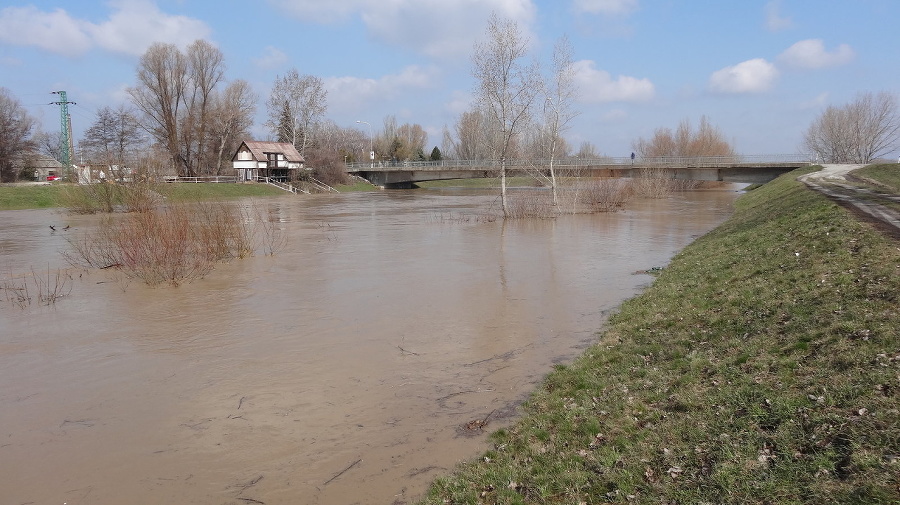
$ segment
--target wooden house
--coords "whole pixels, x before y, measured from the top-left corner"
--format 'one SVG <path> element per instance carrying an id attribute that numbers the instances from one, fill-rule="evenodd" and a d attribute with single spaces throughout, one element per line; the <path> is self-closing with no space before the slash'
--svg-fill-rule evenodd
<path id="1" fill-rule="evenodd" d="M 243 141 L 232 158 L 232 162 L 238 181 L 253 181 L 266 177 L 276 181 L 284 182 L 296 179 L 300 170 L 304 170 L 304 159 L 293 145 L 289 143 L 258 141 Z"/>

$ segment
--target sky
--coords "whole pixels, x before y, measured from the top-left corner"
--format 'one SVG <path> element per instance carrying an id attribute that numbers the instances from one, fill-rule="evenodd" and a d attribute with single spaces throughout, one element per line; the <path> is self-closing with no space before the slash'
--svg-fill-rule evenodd
<path id="1" fill-rule="evenodd" d="M 135 85 L 139 57 L 156 41 L 184 48 L 196 39 L 205 39 L 223 51 L 227 80 L 248 80 L 259 99 L 253 134 L 258 141 L 272 138 L 265 128 L 265 103 L 275 79 L 293 69 L 323 79 L 327 93 L 327 117 L 340 126 L 379 131 L 388 115 L 402 123 L 420 124 L 429 134 L 427 148 L 442 144 L 442 131 L 472 106 L 473 96 L 472 57 L 474 44 L 484 37 L 490 14 L 516 22 L 528 42 L 530 54 L 549 68 L 554 44 L 563 36 L 571 42 L 578 86 L 577 114 L 563 135 L 574 149 L 590 141 L 601 155 L 629 156 L 634 140 L 651 137 L 657 128 L 675 128 L 685 119 L 696 126 L 704 115 L 742 155 L 803 153 L 802 134 L 827 106 L 844 106 L 862 92 L 900 92 L 900 0 L 262 0 L 250 1 L 228 0 L 0 0 L 0 84 L 51 132 L 59 132 L 59 109 L 54 91 L 66 90 L 76 143 L 102 107 L 128 104 L 127 88 Z"/>

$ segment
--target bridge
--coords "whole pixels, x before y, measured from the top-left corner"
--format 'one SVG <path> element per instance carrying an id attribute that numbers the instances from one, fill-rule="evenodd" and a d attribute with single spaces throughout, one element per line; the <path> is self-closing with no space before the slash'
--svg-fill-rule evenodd
<path id="1" fill-rule="evenodd" d="M 618 177 L 663 176 L 675 179 L 751 183 L 765 183 L 789 171 L 813 164 L 811 154 L 789 154 L 785 155 L 768 155 L 693 157 L 618 158 L 610 157 L 591 159 L 572 157 L 552 160 L 556 177 Z M 497 177 L 501 166 L 499 160 L 442 160 L 438 161 L 403 162 L 360 162 L 347 164 L 347 172 L 363 177 L 374 184 L 386 188 L 409 188 L 418 182 L 441 180 Z M 549 174 L 550 160 L 506 160 L 507 176 L 522 175 Z"/>

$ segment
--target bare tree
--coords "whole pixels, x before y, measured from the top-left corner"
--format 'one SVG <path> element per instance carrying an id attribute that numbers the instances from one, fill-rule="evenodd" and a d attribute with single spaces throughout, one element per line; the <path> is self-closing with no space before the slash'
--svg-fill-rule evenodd
<path id="1" fill-rule="evenodd" d="M 149 48 L 141 58 L 137 70 L 138 84 L 128 90 L 135 105 L 144 115 L 143 127 L 160 143 L 165 145 L 175 167 L 181 175 L 196 176 L 205 160 L 209 159 L 205 145 L 214 90 L 223 79 L 224 67 L 222 52 L 206 41 L 198 40 L 188 46 L 186 55 L 172 44 L 156 43 Z"/>
<path id="2" fill-rule="evenodd" d="M 138 85 L 127 90 L 136 106 L 144 115 L 146 120 L 143 125 L 156 141 L 165 146 L 174 167 L 178 168 L 179 173 L 184 174 L 187 167 L 181 155 L 179 128 L 179 116 L 183 101 L 187 79 L 187 60 L 174 44 L 154 43 L 141 57 L 137 71 Z"/>
<path id="3" fill-rule="evenodd" d="M 445 152 L 450 153 L 452 158 L 464 160 L 479 160 L 491 158 L 490 147 L 487 140 L 487 127 L 488 123 L 483 112 L 477 108 L 471 111 L 465 112 L 457 119 L 452 132 L 447 128 L 444 136 Z"/>
<path id="4" fill-rule="evenodd" d="M 18 167 L 23 160 L 23 155 L 34 148 L 31 137 L 35 126 L 35 121 L 5 87 L 0 87 L 0 182 L 11 182 L 16 180 L 19 175 Z"/>
<path id="5" fill-rule="evenodd" d="M 292 143 L 302 155 L 313 140 L 313 130 L 323 117 L 327 109 L 327 92 L 321 79 L 311 75 L 300 75 L 296 69 L 292 69 L 283 77 L 276 78 L 271 94 L 267 102 L 268 120 L 266 124 L 279 141 Z"/>
<path id="6" fill-rule="evenodd" d="M 253 122 L 253 116 L 256 110 L 257 97 L 248 82 L 239 79 L 230 83 L 221 94 L 215 97 L 209 132 L 211 140 L 215 147 L 215 175 L 221 175 L 223 164 L 237 148 L 243 137 L 247 136 Z"/>
<path id="7" fill-rule="evenodd" d="M 473 59 L 473 75 L 477 81 L 476 96 L 482 108 L 488 113 L 494 135 L 490 137 L 493 151 L 500 161 L 501 191 L 501 203 L 504 217 L 509 217 L 506 186 L 506 163 L 515 146 L 515 139 L 522 131 L 530 120 L 530 113 L 539 90 L 540 78 L 535 64 L 526 65 L 523 61 L 527 55 L 527 42 L 514 21 L 500 19 L 493 13 L 489 21 L 486 42 L 475 44 Z"/>
<path id="8" fill-rule="evenodd" d="M 186 95 L 186 112 L 182 129 L 183 144 L 182 148 L 189 174 L 198 174 L 202 171 L 208 172 L 210 164 L 216 164 L 216 157 L 207 152 L 206 143 L 213 101 L 214 90 L 224 78 L 224 58 L 222 52 L 207 41 L 197 40 L 187 47 L 186 56 L 188 67 L 188 91 Z"/>
<path id="9" fill-rule="evenodd" d="M 134 113 L 123 105 L 115 109 L 104 107 L 98 110 L 95 121 L 85 132 L 80 145 L 83 154 L 87 155 L 87 159 L 93 162 L 109 165 L 117 165 L 124 166 L 134 159 L 136 149 L 144 143 L 144 137 Z"/>
<path id="10" fill-rule="evenodd" d="M 557 192 L 557 183 L 554 165 L 558 145 L 562 140 L 560 135 L 570 127 L 570 121 L 579 114 L 573 107 L 578 93 L 578 89 L 575 80 L 575 72 L 573 64 L 572 47 L 567 38 L 563 37 L 555 44 L 553 58 L 553 75 L 547 90 L 545 114 L 545 121 L 548 130 L 549 148 L 549 171 L 551 183 L 553 203 L 556 208 L 560 207 Z"/>
<path id="11" fill-rule="evenodd" d="M 874 94 L 868 92 L 857 95 L 854 101 L 842 107 L 829 106 L 810 126 L 804 135 L 803 147 L 816 154 L 824 163 L 868 163 L 893 151 L 900 143 L 900 115 L 895 95 L 885 92 Z"/>
<path id="12" fill-rule="evenodd" d="M 645 158 L 654 157 L 691 157 L 714 156 L 734 156 L 734 149 L 719 130 L 709 122 L 706 116 L 701 116 L 699 128 L 695 132 L 688 119 L 683 120 L 674 132 L 667 128 L 658 128 L 651 139 L 640 138 L 632 144 L 634 151 L 640 156 Z"/>

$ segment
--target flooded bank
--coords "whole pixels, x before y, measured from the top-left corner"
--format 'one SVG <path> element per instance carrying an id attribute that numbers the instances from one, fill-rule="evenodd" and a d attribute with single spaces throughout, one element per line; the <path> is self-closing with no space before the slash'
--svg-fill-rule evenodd
<path id="1" fill-rule="evenodd" d="M 220 266 L 205 279 L 175 288 L 154 288 L 120 282 L 107 272 L 73 273 L 70 293 L 50 306 L 0 305 L 0 485 L 10 503 L 118 504 L 123 502 L 380 504 L 410 502 L 422 493 L 432 479 L 485 449 L 486 432 L 512 421 L 517 406 L 556 362 L 567 362 L 592 343 L 607 314 L 653 279 L 633 272 L 665 264 L 675 252 L 728 217 L 736 193 L 732 190 L 682 193 L 666 200 L 632 201 L 622 213 L 485 223 L 471 218 L 495 200 L 497 195 L 464 191 L 399 191 L 265 200 L 286 235 L 286 246 L 273 257 L 259 255 Z M 39 210 L 0 212 L 0 275 L 9 278 L 34 270 L 61 268 L 67 235 L 91 229 L 100 218 Z"/>

